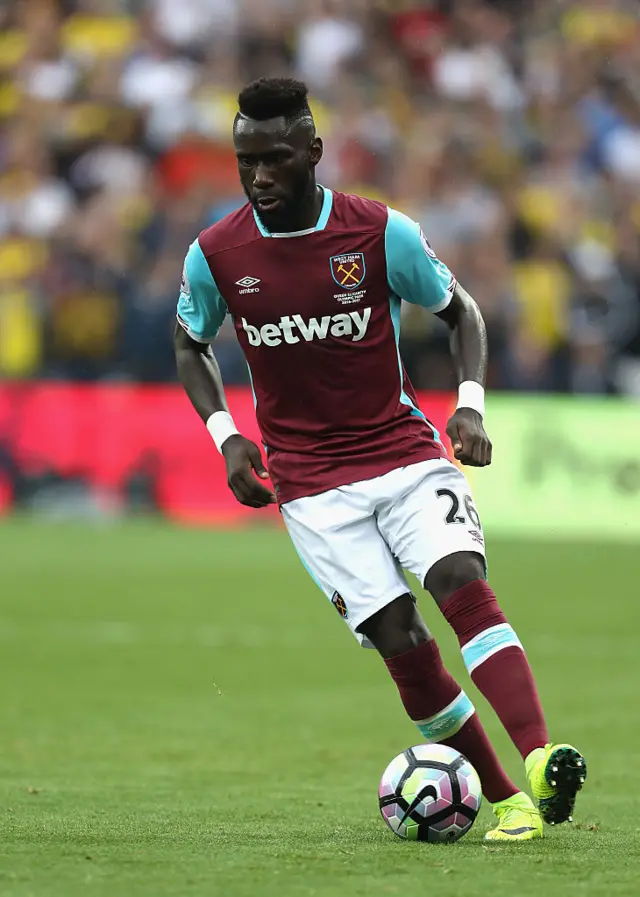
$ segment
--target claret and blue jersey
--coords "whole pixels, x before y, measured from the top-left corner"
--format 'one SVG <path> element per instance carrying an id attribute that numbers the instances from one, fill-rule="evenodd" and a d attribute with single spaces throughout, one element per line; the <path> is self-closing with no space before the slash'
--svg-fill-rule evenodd
<path id="1" fill-rule="evenodd" d="M 417 407 L 415 395 L 402 366 L 398 348 L 402 299 L 436 313 L 445 309 L 451 299 L 456 282 L 447 267 L 437 259 L 419 226 L 401 213 L 364 198 L 325 190 L 323 208 L 315 228 L 295 233 L 269 234 L 249 204 L 202 232 L 187 253 L 178 305 L 178 320 L 194 340 L 207 343 L 214 340 L 226 315 L 230 313 L 249 367 L 256 400 L 256 413 L 268 455 L 269 470 L 282 502 L 381 475 L 397 467 L 445 455 L 437 433 Z"/>

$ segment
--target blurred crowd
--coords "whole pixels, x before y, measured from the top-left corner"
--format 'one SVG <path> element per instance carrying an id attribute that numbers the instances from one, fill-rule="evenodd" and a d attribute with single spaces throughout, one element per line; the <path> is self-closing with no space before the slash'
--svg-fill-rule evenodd
<path id="1" fill-rule="evenodd" d="M 418 219 L 437 252 L 481 305 L 491 334 L 491 386 L 506 389 L 640 395 L 640 16 L 636 0 L 251 0 L 0 0 L 0 376 L 159 381 L 175 379 L 171 337 L 183 258 L 196 233 L 242 203 L 230 138 L 238 88 L 256 76 L 295 74 L 309 83 L 319 132 L 327 147 L 318 179 L 329 187 L 381 199 Z M 418 309 L 405 308 L 402 347 L 407 370 L 419 388 L 445 388 L 453 384 L 444 329 Z M 224 325 L 215 348 L 227 383 L 245 383 L 246 371 L 230 325 Z"/>

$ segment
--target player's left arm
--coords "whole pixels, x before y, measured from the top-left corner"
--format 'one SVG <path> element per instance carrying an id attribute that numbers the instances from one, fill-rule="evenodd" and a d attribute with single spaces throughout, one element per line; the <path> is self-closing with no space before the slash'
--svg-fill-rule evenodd
<path id="1" fill-rule="evenodd" d="M 484 427 L 484 389 L 488 358 L 488 344 L 485 324 L 478 305 L 465 289 L 456 283 L 450 303 L 436 315 L 446 322 L 451 331 L 450 346 L 459 386 L 458 406 L 447 425 L 447 433 L 452 443 L 455 458 L 465 465 L 483 467 L 492 463 L 492 446 Z"/>
<path id="2" fill-rule="evenodd" d="M 459 385 L 458 406 L 447 427 L 447 433 L 452 442 L 455 458 L 463 464 L 481 467 L 491 463 L 492 447 L 483 425 L 484 409 L 484 387 L 487 367 L 488 351 L 486 330 L 481 313 L 475 301 L 458 283 L 448 268 L 438 259 L 418 224 L 400 212 L 389 208 L 385 239 L 388 282 L 394 296 L 427 309 L 446 322 L 451 331 L 451 349 Z"/>

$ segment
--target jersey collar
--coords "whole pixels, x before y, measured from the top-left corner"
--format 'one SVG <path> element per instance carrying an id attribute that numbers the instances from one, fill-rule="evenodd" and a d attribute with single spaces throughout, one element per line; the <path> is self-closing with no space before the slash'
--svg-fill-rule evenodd
<path id="1" fill-rule="evenodd" d="M 278 238 L 288 238 L 304 236 L 315 232 L 324 230 L 327 224 L 332 210 L 333 200 L 333 193 L 329 189 L 319 185 L 323 191 L 324 197 L 321 212 L 315 227 L 293 232 L 281 233 L 270 233 L 264 226 L 254 208 L 253 211 L 254 219 L 259 232 L 263 237 Z"/>

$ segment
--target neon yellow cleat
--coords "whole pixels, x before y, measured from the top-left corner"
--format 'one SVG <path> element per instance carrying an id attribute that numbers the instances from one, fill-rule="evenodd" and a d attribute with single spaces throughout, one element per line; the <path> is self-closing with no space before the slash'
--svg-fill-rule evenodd
<path id="1" fill-rule="evenodd" d="M 586 762 L 580 753 L 569 744 L 553 745 L 549 744 L 531 752 L 525 760 L 526 773 L 534 796 L 539 801 L 539 810 L 544 821 L 552 825 L 559 824 L 571 820 L 577 793 L 582 787 L 586 779 L 587 773 Z"/>
<path id="2" fill-rule="evenodd" d="M 519 842 L 543 838 L 543 829 L 542 820 L 539 812 L 528 795 L 523 792 L 519 792 L 511 797 L 493 805 L 494 812 L 498 819 L 498 827 L 485 834 L 485 840 L 492 841 L 508 841 Z"/>

